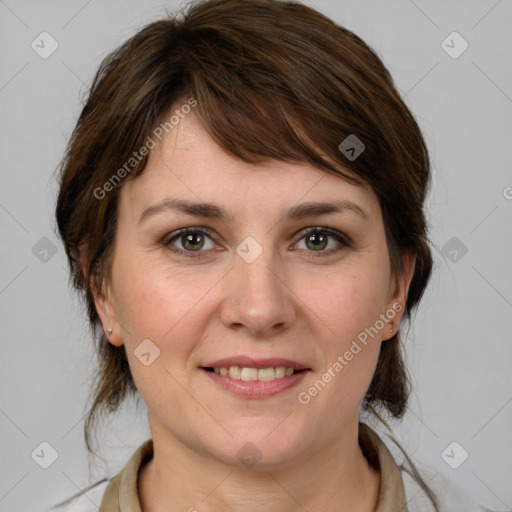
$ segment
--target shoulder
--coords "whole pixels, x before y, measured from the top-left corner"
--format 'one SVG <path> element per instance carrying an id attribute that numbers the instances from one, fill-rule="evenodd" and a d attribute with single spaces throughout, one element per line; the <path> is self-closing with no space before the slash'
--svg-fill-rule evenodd
<path id="1" fill-rule="evenodd" d="M 384 445 L 400 473 L 408 512 L 435 512 L 431 497 L 437 502 L 437 512 L 489 512 L 477 503 L 461 488 L 441 473 L 422 463 L 418 465 L 411 460 L 394 436 L 377 430 L 374 432 L 380 443 Z"/>
<path id="2" fill-rule="evenodd" d="M 95 484 L 79 495 L 71 497 L 48 510 L 47 512 L 98 512 L 105 490 L 110 482 L 110 480 L 103 480 Z"/>
<path id="3" fill-rule="evenodd" d="M 439 512 L 486 512 L 486 510 L 475 502 L 472 498 L 453 482 L 441 474 L 430 469 L 423 468 L 420 474 L 425 483 L 432 492 L 437 501 L 439 508 Z M 420 482 L 416 479 L 408 468 L 401 464 L 399 467 L 404 487 L 409 512 L 433 512 L 434 509 L 426 491 Z"/>
<path id="4" fill-rule="evenodd" d="M 381 489 L 380 493 L 378 510 L 388 510 L 390 501 L 399 506 L 406 503 L 407 512 L 488 512 L 475 502 L 460 488 L 439 472 L 423 464 L 417 465 L 407 454 L 392 434 L 379 432 L 365 423 L 360 423 L 359 434 L 359 442 L 371 466 L 380 465 L 381 477 Z"/>
<path id="5" fill-rule="evenodd" d="M 122 493 L 133 497 L 137 496 L 137 483 L 139 471 L 142 465 L 148 461 L 153 455 L 153 442 L 151 438 L 141 444 L 134 452 L 122 470 L 115 476 L 109 479 L 106 478 L 90 486 L 77 495 L 76 494 L 70 498 L 56 505 L 51 509 L 45 512 L 98 512 L 101 504 L 104 499 L 111 499 L 119 493 Z"/>

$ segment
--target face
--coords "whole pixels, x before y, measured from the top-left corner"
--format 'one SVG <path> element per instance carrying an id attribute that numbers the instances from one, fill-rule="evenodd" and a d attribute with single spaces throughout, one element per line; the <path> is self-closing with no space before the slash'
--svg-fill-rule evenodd
<path id="1" fill-rule="evenodd" d="M 260 165 L 247 164 L 228 155 L 207 135 L 192 111 L 152 150 L 144 174 L 126 183 L 120 193 L 118 226 L 109 285 L 95 299 L 105 330 L 112 326 L 111 344 L 124 344 L 135 383 L 148 408 L 153 437 L 159 435 L 227 463 L 239 465 L 249 442 L 257 448 L 262 464 L 276 467 L 329 448 L 348 427 L 357 423 L 362 400 L 373 376 L 381 343 L 391 336 L 390 327 L 397 329 L 413 266 L 405 261 L 406 272 L 401 278 L 392 277 L 380 206 L 373 192 L 310 166 L 273 161 Z"/>

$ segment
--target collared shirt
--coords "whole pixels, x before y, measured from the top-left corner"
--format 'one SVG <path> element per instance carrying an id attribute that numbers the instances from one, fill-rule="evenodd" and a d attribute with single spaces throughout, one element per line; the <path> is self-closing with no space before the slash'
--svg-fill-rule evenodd
<path id="1" fill-rule="evenodd" d="M 390 452 L 377 433 L 364 423 L 359 423 L 359 444 L 370 465 L 380 471 L 380 488 L 377 505 L 374 512 L 430 512 L 435 510 L 421 487 L 402 466 L 398 467 Z M 73 502 L 64 512 L 142 512 L 138 491 L 138 479 L 140 468 L 153 457 L 153 440 L 148 438 L 133 454 L 121 472 L 112 479 Z M 437 487 L 440 508 L 440 512 L 478 512 L 484 510 L 469 500 L 467 496 L 455 493 L 443 484 Z M 102 500 L 100 505 L 96 505 L 96 501 Z"/>

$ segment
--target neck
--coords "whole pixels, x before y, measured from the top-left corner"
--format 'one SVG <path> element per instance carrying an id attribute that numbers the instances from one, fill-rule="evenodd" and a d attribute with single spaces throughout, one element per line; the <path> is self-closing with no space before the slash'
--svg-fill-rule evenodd
<path id="1" fill-rule="evenodd" d="M 195 451 L 175 438 L 159 437 L 153 428 L 154 457 L 141 469 L 139 476 L 139 497 L 143 512 L 156 512 L 161 510 L 199 512 L 239 512 L 256 512 L 264 508 L 266 512 L 295 512 L 301 510 L 317 510 L 343 512 L 374 512 L 377 503 L 380 485 L 380 474 L 370 467 L 358 443 L 358 423 L 348 427 L 334 442 L 311 454 L 305 454 L 301 460 L 294 460 L 285 467 L 276 468 L 255 466 L 251 468 L 229 465 L 209 455 Z"/>

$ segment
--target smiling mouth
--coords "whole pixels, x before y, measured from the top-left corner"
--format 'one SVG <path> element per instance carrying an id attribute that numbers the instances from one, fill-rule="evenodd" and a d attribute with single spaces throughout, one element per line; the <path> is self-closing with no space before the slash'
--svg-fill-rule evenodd
<path id="1" fill-rule="evenodd" d="M 234 380 L 251 381 L 271 381 L 285 378 L 297 373 L 307 371 L 306 369 L 302 370 L 297 370 L 293 368 L 283 366 L 262 368 L 232 366 L 226 367 L 203 367 L 202 369 Z"/>

